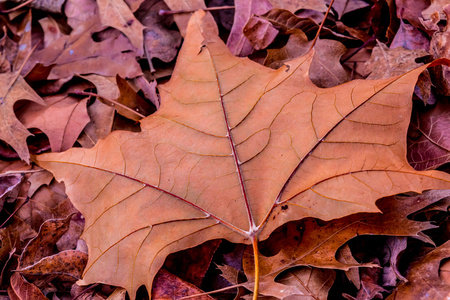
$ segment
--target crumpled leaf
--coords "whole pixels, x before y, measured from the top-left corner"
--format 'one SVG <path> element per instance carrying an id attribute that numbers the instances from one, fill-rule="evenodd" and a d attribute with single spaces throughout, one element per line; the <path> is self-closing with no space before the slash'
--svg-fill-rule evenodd
<path id="1" fill-rule="evenodd" d="M 47 278 L 49 277 L 54 278 L 58 277 L 61 281 L 71 281 L 73 282 L 81 278 L 84 269 L 88 259 L 88 254 L 78 250 L 66 250 L 53 255 L 47 256 L 38 261 L 32 265 L 20 269 L 17 271 L 21 274 L 31 278 Z"/>
<path id="2" fill-rule="evenodd" d="M 5 73 L 0 74 L 0 114 L 2 122 L 2 126 L 0 126 L 0 139 L 9 144 L 17 153 L 21 159 L 28 163 L 30 156 L 26 140 L 31 134 L 22 123 L 21 124 L 15 115 L 13 108 L 16 101 L 24 99 L 34 102 L 40 105 L 45 105 L 45 103 L 41 97 L 32 89 L 18 72 L 17 72 Z"/>
<path id="3" fill-rule="evenodd" d="M 254 49 L 243 33 L 244 27 L 252 15 L 252 14 L 259 15 L 263 14 L 273 7 L 268 0 L 254 0 L 250 1 L 244 0 L 236 0 L 235 3 L 235 11 L 233 25 L 231 29 L 230 34 L 227 40 L 227 46 L 233 55 L 240 56 L 247 56 L 252 53 Z"/>
<path id="4" fill-rule="evenodd" d="M 424 255 L 412 263 L 406 276 L 409 282 L 403 282 L 386 300 L 405 299 L 421 299 L 425 300 L 440 299 L 447 299 L 450 295 L 450 285 L 442 280 L 439 276 L 439 267 L 442 260 L 450 257 L 450 241 L 447 242 Z"/>
<path id="5" fill-rule="evenodd" d="M 371 79 L 375 79 L 388 78 L 393 76 L 397 76 L 420 66 L 421 64 L 415 62 L 416 58 L 428 55 L 430 54 L 423 49 L 411 50 L 405 49 L 401 47 L 398 47 L 394 49 L 389 49 L 386 45 L 379 43 L 373 50 L 370 60 L 365 63 L 365 74 L 371 74 L 366 78 Z"/>
<path id="6" fill-rule="evenodd" d="M 13 273 L 10 280 L 11 285 L 8 288 L 8 296 L 13 300 L 25 300 L 29 299 L 42 300 L 48 300 L 40 290 L 34 285 L 28 282 L 18 273 Z"/>
<path id="7" fill-rule="evenodd" d="M 87 220 L 83 236 L 89 247 L 89 259 L 82 283 L 100 282 L 125 287 L 133 299 L 139 286 L 144 285 L 150 290 L 153 279 L 168 254 L 218 238 L 249 244 L 256 235 L 262 241 L 283 223 L 308 217 L 315 217 L 328 220 L 364 211 L 377 212 L 375 201 L 381 197 L 409 191 L 449 187 L 450 175 L 437 171 L 415 171 L 406 161 L 406 133 L 411 107 L 411 94 L 418 76 L 428 65 L 398 77 L 382 80 L 359 80 L 329 89 L 318 89 L 307 77 L 313 52 L 289 62 L 287 67 L 272 70 L 249 60 L 232 56 L 215 31 L 216 25 L 202 19 L 206 13 L 199 11 L 193 15 L 171 80 L 159 88 L 162 105 L 157 112 L 141 121 L 142 132 L 114 132 L 91 149 L 74 148 L 63 153 L 44 154 L 36 158 L 37 163 L 52 172 L 58 181 L 64 181 L 68 195 Z"/>
<path id="8" fill-rule="evenodd" d="M 435 32 L 432 37 L 430 44 L 430 52 L 434 58 L 450 58 L 450 21 L 447 21 L 446 25 L 442 31 Z M 437 86 L 436 87 L 438 91 L 442 94 L 446 96 L 450 96 L 450 68 L 446 66 L 437 66 L 434 73 L 436 77 Z M 450 20 L 450 5 L 444 6 L 444 12 L 447 16 L 447 20 Z"/>
<path id="9" fill-rule="evenodd" d="M 205 9 L 206 7 L 204 0 L 192 0 L 188 1 L 170 0 L 163 0 L 171 10 L 176 11 L 181 10 L 190 11 L 194 11 L 200 9 Z M 180 14 L 175 14 L 174 19 L 181 33 L 182 37 L 185 37 L 187 28 L 188 27 L 188 23 L 193 13 L 182 13 Z M 207 13 L 208 18 L 212 18 L 211 14 Z"/>
<path id="10" fill-rule="evenodd" d="M 174 30 L 169 29 L 170 23 L 167 19 L 169 17 L 159 15 L 159 11 L 167 8 L 163 0 L 154 0 L 152 1 L 146 1 L 139 9 L 136 13 L 136 16 L 146 27 L 144 31 L 144 40 L 147 59 L 157 58 L 165 62 L 170 62 L 175 58 L 178 52 L 178 48 L 181 43 L 181 36 L 179 32 Z"/>
<path id="11" fill-rule="evenodd" d="M 450 101 L 447 99 L 439 99 L 435 106 L 424 108 L 423 113 L 417 110 L 413 111 L 408 138 L 408 160 L 413 167 L 418 170 L 425 170 L 434 169 L 446 163 L 450 162 L 450 116 L 449 112 L 450 106 Z"/>
<path id="12" fill-rule="evenodd" d="M 340 58 L 346 52 L 346 47 L 339 42 L 334 40 L 318 39 L 314 47 L 317 54 L 313 58 L 309 72 L 310 78 L 313 83 L 320 87 L 331 87 L 348 81 L 348 76 L 347 72 L 340 63 Z M 291 34 L 286 45 L 279 49 L 267 49 L 268 54 L 263 64 L 272 68 L 277 68 L 283 65 L 287 61 L 305 54 L 308 52 L 311 46 L 311 41 L 308 40 L 305 34 L 301 32 L 294 33 L 296 34 Z"/>
<path id="13" fill-rule="evenodd" d="M 49 220 L 43 223 L 39 231 L 38 235 L 29 242 L 22 253 L 19 260 L 19 269 L 23 269 L 34 264 L 44 258 L 50 255 L 54 254 L 54 247 L 56 243 L 59 239 L 69 228 L 69 224 L 72 216 L 68 216 L 65 220 Z"/>
<path id="14" fill-rule="evenodd" d="M 99 139 L 105 138 L 111 131 L 114 118 L 115 110 L 114 108 L 105 104 L 98 100 L 91 104 L 87 109 L 90 120 L 90 122 L 84 127 L 83 131 L 77 140 L 83 147 L 88 148 L 93 147 L 97 143 Z"/>
<path id="15" fill-rule="evenodd" d="M 92 73 L 107 76 L 114 76 L 118 74 L 123 77 L 132 78 L 142 74 L 140 67 L 135 58 L 136 56 L 135 49 L 127 38 L 121 34 L 116 37 L 112 37 L 96 42 L 93 39 L 93 34 L 104 29 L 99 23 L 97 14 L 86 21 L 80 24 L 68 35 L 63 35 L 44 49 L 34 52 L 25 66 L 23 71 L 27 72 L 33 68 L 37 62 L 45 66 L 54 65 L 49 74 L 48 79 L 52 79 L 69 78 L 76 74 L 85 74 Z"/>
<path id="16" fill-rule="evenodd" d="M 308 9 L 315 10 L 321 12 L 326 12 L 327 8 L 325 4 L 324 0 L 269 0 L 269 1 L 273 6 L 274 7 L 282 9 L 288 10 L 293 13 L 294 13 L 298 10 L 304 9 Z"/>
<path id="17" fill-rule="evenodd" d="M 145 27 L 139 22 L 131 11 L 127 4 L 122 0 L 96 0 L 99 7 L 99 15 L 101 23 L 106 26 L 110 26 L 117 29 L 127 36 L 131 43 L 137 50 L 136 55 L 143 55 L 143 31 Z"/>

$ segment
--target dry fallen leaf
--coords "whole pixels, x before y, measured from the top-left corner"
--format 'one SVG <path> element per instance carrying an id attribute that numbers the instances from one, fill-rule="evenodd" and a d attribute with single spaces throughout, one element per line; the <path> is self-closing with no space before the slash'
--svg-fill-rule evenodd
<path id="1" fill-rule="evenodd" d="M 25 300 L 29 299 L 42 300 L 48 300 L 40 290 L 34 285 L 28 282 L 18 273 L 14 273 L 11 277 L 11 285 L 8 289 L 8 294 L 10 299 L 17 300 Z"/>
<path id="2" fill-rule="evenodd" d="M 421 299 L 425 300 L 444 299 L 448 299 L 450 296 L 450 284 L 442 280 L 439 276 L 439 268 L 441 261 L 450 257 L 450 241 L 447 241 L 446 243 L 432 250 L 415 261 L 410 266 L 409 271 L 406 276 L 409 282 L 403 282 L 386 300 L 407 299 Z"/>
<path id="3" fill-rule="evenodd" d="M 232 56 L 215 32 L 216 24 L 201 20 L 206 13 L 199 11 L 193 15 L 171 80 L 159 88 L 162 100 L 160 110 L 141 121 L 142 133 L 114 132 L 91 149 L 74 148 L 63 153 L 44 154 L 36 158 L 37 163 L 52 172 L 58 181 L 64 181 L 68 195 L 87 220 L 83 237 L 89 246 L 89 258 L 82 284 L 101 282 L 126 288 L 132 299 L 141 285 L 151 289 L 152 281 L 168 254 L 197 245 L 212 239 L 223 238 L 233 242 L 256 244 L 258 239 L 265 240 L 272 231 L 288 221 L 311 217 L 328 220 L 360 212 L 378 212 L 375 201 L 381 197 L 408 191 L 420 192 L 426 189 L 440 189 L 449 187 L 450 175 L 437 171 L 415 171 L 406 161 L 406 132 L 410 116 L 412 91 L 418 76 L 425 66 L 398 77 L 381 80 L 358 80 L 328 89 L 316 88 L 309 79 L 308 72 L 313 52 L 288 62 L 286 67 L 272 70 L 246 59 Z"/>
<path id="4" fill-rule="evenodd" d="M 127 4 L 122 0 L 98 0 L 97 2 L 99 9 L 99 15 L 101 23 L 105 26 L 110 26 L 117 29 L 127 36 L 133 46 L 137 49 L 136 54 L 139 55 L 143 55 L 143 31 L 145 27 L 138 21 L 131 11 Z"/>
<path id="5" fill-rule="evenodd" d="M 410 127 L 408 134 L 408 160 L 413 167 L 418 170 L 425 170 L 434 169 L 446 163 L 450 162 L 450 116 L 449 112 L 450 106 L 450 101 L 444 98 L 438 100 L 435 106 L 427 106 L 422 113 L 415 110 L 412 117 Z"/>
<path id="6" fill-rule="evenodd" d="M 285 291 L 276 292 L 273 286 L 280 274 L 291 268 L 306 265 L 315 267 L 348 270 L 352 267 L 366 267 L 375 266 L 371 264 L 360 264 L 336 260 L 336 253 L 340 247 L 354 237 L 365 235 L 411 236 L 426 242 L 432 242 L 422 231 L 436 227 L 429 222 L 419 222 L 408 219 L 407 216 L 441 199 L 450 195 L 450 190 L 443 191 L 432 191 L 413 197 L 391 197 L 380 200 L 378 204 L 383 214 L 357 214 L 334 220 L 323 224 L 313 219 L 290 223 L 276 231 L 264 245 L 265 252 L 277 253 L 271 256 L 260 255 L 260 294 L 271 295 L 283 298 Z M 247 278 L 252 278 L 254 273 L 253 253 L 249 246 L 243 259 L 244 270 Z M 246 287 L 251 289 L 251 283 L 246 283 Z M 282 287 L 277 283 L 278 288 Z"/>
<path id="7" fill-rule="evenodd" d="M 26 82 L 23 77 L 19 75 L 19 71 L 9 73 L 4 73 L 0 74 L 0 113 L 2 122 L 2 126 L 0 128 L 0 139 L 6 142 L 15 150 L 21 159 L 28 163 L 30 156 L 26 140 L 31 134 L 17 118 L 14 113 L 13 107 L 16 101 L 24 99 L 32 101 L 40 105 L 45 105 L 45 103 L 42 99 Z"/>

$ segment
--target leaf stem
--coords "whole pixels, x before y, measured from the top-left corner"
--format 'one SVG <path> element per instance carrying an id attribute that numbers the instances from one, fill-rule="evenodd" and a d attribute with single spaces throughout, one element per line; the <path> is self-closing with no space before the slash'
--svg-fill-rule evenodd
<path id="1" fill-rule="evenodd" d="M 320 25 L 317 32 L 315 37 L 314 38 L 311 45 L 310 50 L 314 47 L 315 44 L 319 37 L 321 31 L 323 27 L 330 10 L 334 2 L 334 0 L 331 0 L 331 1 L 328 8 Z"/>
<path id="2" fill-rule="evenodd" d="M 257 300 L 258 299 L 259 289 L 259 256 L 258 243 L 258 239 L 257 235 L 253 235 L 252 239 L 252 243 L 254 255 L 254 276 L 255 278 L 254 285 L 253 300 Z"/>

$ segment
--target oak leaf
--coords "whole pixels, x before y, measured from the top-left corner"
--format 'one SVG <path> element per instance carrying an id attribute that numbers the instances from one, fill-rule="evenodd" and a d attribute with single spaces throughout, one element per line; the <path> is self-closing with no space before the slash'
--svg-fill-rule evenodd
<path id="1" fill-rule="evenodd" d="M 52 172 L 58 181 L 64 181 L 68 195 L 87 220 L 83 237 L 89 246 L 89 260 L 81 284 L 100 282 L 125 287 L 133 298 L 141 284 L 151 289 L 153 279 L 168 254 L 197 245 L 212 239 L 223 238 L 236 243 L 250 243 L 266 239 L 274 229 L 289 221 L 310 217 L 328 220 L 360 212 L 378 212 L 375 202 L 378 198 L 407 191 L 421 192 L 426 189 L 440 189 L 450 186 L 450 175 L 437 171 L 415 171 L 406 161 L 406 132 L 410 118 L 411 96 L 416 79 L 425 66 L 398 77 L 380 80 L 358 80 L 328 89 L 319 89 L 309 81 L 308 72 L 313 53 L 294 59 L 278 70 L 269 69 L 245 58 L 234 57 L 217 35 L 216 24 L 202 21 L 205 12 L 199 11 L 193 15 L 187 29 L 187 35 L 171 80 L 160 87 L 161 107 L 157 112 L 141 121 L 142 133 L 115 131 L 91 149 L 74 148 L 62 153 L 44 154 L 36 158 L 37 163 Z"/>
<path id="2" fill-rule="evenodd" d="M 41 105 L 45 105 L 45 103 L 41 97 L 29 86 L 22 76 L 19 75 L 19 71 L 0 74 L 0 80 L 1 84 L 0 89 L 0 113 L 2 122 L 2 126 L 0 128 L 0 139 L 9 144 L 17 153 L 21 159 L 28 163 L 30 156 L 26 140 L 31 134 L 17 118 L 14 113 L 14 104 L 19 100 L 29 100 Z"/>

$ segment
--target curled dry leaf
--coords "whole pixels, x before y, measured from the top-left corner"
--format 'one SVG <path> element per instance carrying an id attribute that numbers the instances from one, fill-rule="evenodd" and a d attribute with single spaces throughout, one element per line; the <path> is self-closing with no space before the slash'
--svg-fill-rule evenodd
<path id="1" fill-rule="evenodd" d="M 80 24 L 68 35 L 63 35 L 54 41 L 47 47 L 33 53 L 24 68 L 25 73 L 31 70 L 37 62 L 45 66 L 53 65 L 47 79 L 52 79 L 69 78 L 77 74 L 86 74 L 90 73 L 108 76 L 115 76 L 118 74 L 123 77 L 132 78 L 142 74 L 140 67 L 135 58 L 136 56 L 135 49 L 127 38 L 121 34 L 116 37 L 112 37 L 96 42 L 92 39 L 94 34 L 104 29 L 99 23 L 98 19 L 98 15 L 94 15 L 92 18 Z"/>
<path id="2" fill-rule="evenodd" d="M 442 260 L 450 257 L 450 241 L 447 241 L 446 243 L 432 250 L 412 263 L 406 276 L 408 282 L 403 282 L 386 300 L 415 299 L 431 300 L 438 299 L 447 299 L 450 295 L 450 284 L 442 280 L 439 276 L 439 267 Z"/>
<path id="3" fill-rule="evenodd" d="M 71 281 L 73 282 L 81 278 L 84 269 L 88 259 L 88 254 L 84 252 L 76 250 L 66 250 L 53 255 L 47 256 L 43 258 L 34 264 L 20 269 L 17 271 L 21 274 L 34 279 L 39 278 L 58 278 L 62 281 Z"/>
<path id="4" fill-rule="evenodd" d="M 133 299 L 141 284 L 150 290 L 154 278 L 168 254 L 200 244 L 208 240 L 222 238 L 238 243 L 256 243 L 257 238 L 264 240 L 277 228 L 288 221 L 311 217 L 329 220 L 360 212 L 377 212 L 375 201 L 381 197 L 408 191 L 420 192 L 426 189 L 440 189 L 450 186 L 450 175 L 439 171 L 415 171 L 406 161 L 406 132 L 410 116 L 412 91 L 418 76 L 428 65 L 397 77 L 381 80 L 357 80 L 330 89 L 320 89 L 309 80 L 308 71 L 313 53 L 288 62 L 286 67 L 273 70 L 246 59 L 233 56 L 227 49 L 203 11 L 198 11 L 193 16 L 171 80 L 160 87 L 161 107 L 157 112 L 141 121 L 142 133 L 115 131 L 91 149 L 74 148 L 63 153 L 46 154 L 36 157 L 37 163 L 52 172 L 58 181 L 65 181 L 67 194 L 87 220 L 83 237 L 89 246 L 89 259 L 82 283 L 100 282 L 125 287 Z"/>
<path id="5" fill-rule="evenodd" d="M 413 167 L 418 170 L 424 170 L 435 169 L 444 164 L 450 162 L 450 134 L 449 130 L 450 126 L 450 101 L 447 99 L 439 99 L 435 106 L 423 108 L 423 113 L 417 110 L 413 111 L 410 127 L 408 134 L 408 160 Z"/>
<path id="6" fill-rule="evenodd" d="M 111 131 L 114 118 L 115 110 L 114 108 L 105 104 L 98 100 L 91 104 L 87 109 L 90 121 L 85 127 L 83 131 L 77 140 L 83 147 L 88 148 L 93 147 L 97 143 L 99 139 L 105 138 Z"/>
<path id="7" fill-rule="evenodd" d="M 168 16 L 163 16 L 159 15 L 159 10 L 168 10 L 163 0 L 153 0 L 151 1 L 146 1 L 139 9 L 136 13 L 136 16 L 146 27 L 144 31 L 144 40 L 147 59 L 157 58 L 165 62 L 170 62 L 175 58 L 178 52 L 178 48 L 181 43 L 181 36 L 178 31 L 169 29 L 171 22 Z"/>
<path id="8" fill-rule="evenodd" d="M 230 34 L 227 40 L 227 46 L 233 55 L 240 56 L 247 56 L 252 53 L 254 49 L 243 33 L 244 27 L 253 14 L 257 15 L 264 14 L 273 7 L 268 0 L 254 0 L 250 1 L 244 0 L 236 0 L 235 3 L 235 9 L 234 20 L 233 25 L 231 29 Z"/>
<path id="9" fill-rule="evenodd" d="M 133 46 L 137 49 L 136 54 L 139 55 L 143 55 L 143 41 L 144 43 L 143 35 L 143 31 L 145 27 L 139 22 L 131 11 L 127 4 L 122 0 L 96 0 L 99 8 L 99 15 L 101 23 L 106 26 L 110 26 L 122 32 L 130 41 Z"/>
<path id="10" fill-rule="evenodd" d="M 293 13 L 294 13 L 299 10 L 304 9 L 308 9 L 315 10 L 321 12 L 326 12 L 327 8 L 325 4 L 324 0 L 269 0 L 269 1 L 273 6 L 274 7 L 282 9 L 288 10 Z"/>
<path id="11" fill-rule="evenodd" d="M 54 247 L 56 243 L 59 239 L 69 228 L 70 221 L 72 216 L 68 216 L 65 220 L 49 220 L 44 222 L 41 226 L 38 235 L 29 242 L 26 246 L 20 257 L 19 262 L 19 269 L 23 269 L 34 264 L 44 258 L 53 254 L 54 254 Z"/>
<path id="12" fill-rule="evenodd" d="M 34 285 L 28 282 L 18 273 L 13 273 L 10 280 L 10 284 L 11 284 L 8 288 L 8 294 L 11 300 L 26 300 L 30 299 L 41 300 L 48 300 L 40 290 Z"/>
<path id="13" fill-rule="evenodd" d="M 373 50 L 370 60 L 365 63 L 365 74 L 371 74 L 366 78 L 371 79 L 377 79 L 388 78 L 393 76 L 397 76 L 414 69 L 421 65 L 421 64 L 415 62 L 415 59 L 421 57 L 429 55 L 429 53 L 422 49 L 412 50 L 405 49 L 401 47 L 398 47 L 394 49 L 389 49 L 386 45 L 379 43 Z"/>

